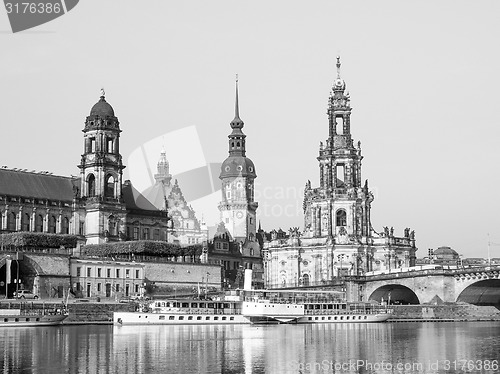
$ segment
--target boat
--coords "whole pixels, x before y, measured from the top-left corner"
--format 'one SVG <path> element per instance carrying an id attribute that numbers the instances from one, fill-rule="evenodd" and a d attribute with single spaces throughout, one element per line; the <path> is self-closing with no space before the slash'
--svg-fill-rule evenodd
<path id="1" fill-rule="evenodd" d="M 375 303 L 348 303 L 341 297 L 342 293 L 331 291 L 301 291 L 237 290 L 221 295 L 212 300 L 200 300 L 199 298 L 154 300 L 147 303 L 137 304 L 136 312 L 113 312 L 113 325 L 148 325 L 157 324 L 161 325 L 178 324 L 196 325 L 201 324 L 243 324 L 266 323 L 347 323 L 370 322 L 383 322 L 390 318 L 391 312 L 386 306 Z"/>
<path id="2" fill-rule="evenodd" d="M 55 309 L 0 309 L 0 327 L 20 327 L 43 326 L 52 326 L 61 324 L 68 315 L 67 310 L 63 308 L 59 308 Z"/>

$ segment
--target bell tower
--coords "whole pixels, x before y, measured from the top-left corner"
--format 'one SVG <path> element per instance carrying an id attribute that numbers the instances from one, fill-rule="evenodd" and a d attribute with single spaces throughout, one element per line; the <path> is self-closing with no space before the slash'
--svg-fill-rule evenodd
<path id="1" fill-rule="evenodd" d="M 222 182 L 222 200 L 219 204 L 219 208 L 222 221 L 234 240 L 245 242 L 247 239 L 254 242 L 256 235 L 256 212 L 258 205 L 254 200 L 254 180 L 256 177 L 255 167 L 253 163 L 246 155 L 246 136 L 242 131 L 244 124 L 239 115 L 238 82 L 236 78 L 235 118 L 230 123 L 232 131 L 229 137 L 229 155 L 222 164 L 220 178 Z"/>
<path id="2" fill-rule="evenodd" d="M 80 188 L 80 195 L 86 202 L 86 209 L 85 230 L 88 244 L 98 243 L 118 237 L 120 220 L 124 217 L 125 211 L 122 195 L 122 180 L 123 170 L 122 157 L 119 151 L 119 139 L 121 131 L 119 126 L 119 122 L 110 104 L 106 102 L 104 90 L 101 90 L 101 96 L 99 100 L 92 108 L 90 113 L 85 122 L 83 142 L 83 152 L 79 166 L 81 183 Z"/>
<path id="3" fill-rule="evenodd" d="M 328 101 L 328 107 L 327 111 L 329 127 L 329 136 L 325 143 L 320 142 L 318 158 L 320 173 L 319 188 L 313 190 L 309 181 L 306 185 L 304 202 L 305 224 L 309 237 L 326 237 L 335 238 L 335 243 L 339 244 L 356 238 L 361 239 L 370 235 L 370 206 L 373 196 L 368 190 L 367 182 L 363 186 L 361 176 L 361 164 L 362 158 L 360 141 L 355 147 L 351 134 L 351 114 L 350 97 L 340 73 L 341 61 L 337 56 L 337 76 L 334 82 Z"/>

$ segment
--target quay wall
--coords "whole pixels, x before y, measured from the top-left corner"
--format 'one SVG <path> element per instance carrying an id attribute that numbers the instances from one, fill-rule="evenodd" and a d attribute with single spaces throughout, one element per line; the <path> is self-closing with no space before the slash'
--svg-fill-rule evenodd
<path id="1" fill-rule="evenodd" d="M 390 305 L 393 312 L 392 316 L 389 320 L 394 322 L 407 320 L 438 321 L 500 321 L 500 310 L 493 306 L 478 306 L 470 304 L 460 303 L 456 304 L 434 305 Z"/>

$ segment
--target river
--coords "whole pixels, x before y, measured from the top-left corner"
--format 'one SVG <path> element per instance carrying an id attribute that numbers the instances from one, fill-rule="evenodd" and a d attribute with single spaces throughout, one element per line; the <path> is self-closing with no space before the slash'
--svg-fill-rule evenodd
<path id="1" fill-rule="evenodd" d="M 87 325 L 31 328 L 0 328 L 1 367 L 4 373 L 114 373 L 118 374 L 137 373 L 391 373 L 500 373 L 500 322 L 441 323 L 320 324 L 310 325 L 134 326 Z"/>

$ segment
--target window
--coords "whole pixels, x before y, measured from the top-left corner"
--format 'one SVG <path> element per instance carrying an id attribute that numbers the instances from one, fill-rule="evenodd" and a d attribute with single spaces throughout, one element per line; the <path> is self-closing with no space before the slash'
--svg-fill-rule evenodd
<path id="1" fill-rule="evenodd" d="M 135 293 L 138 293 L 139 291 L 139 286 L 140 285 L 136 284 L 134 286 Z"/>
<path id="2" fill-rule="evenodd" d="M 101 292 L 102 287 L 101 284 L 102 283 L 97 283 L 97 292 Z"/>
<path id="3" fill-rule="evenodd" d="M 115 284 L 116 293 L 117 292 L 121 291 L 120 290 L 120 285 L 119 284 Z"/>
<path id="4" fill-rule="evenodd" d="M 106 152 L 109 153 L 113 153 L 114 149 L 113 151 L 113 138 L 109 138 L 109 137 L 105 140 L 107 140 L 106 145 Z"/>
<path id="5" fill-rule="evenodd" d="M 96 139 L 94 138 L 90 138 L 89 147 L 89 151 L 93 153 L 94 152 L 96 151 Z"/>
<path id="6" fill-rule="evenodd" d="M 43 218 L 41 214 L 37 215 L 36 214 L 35 221 L 35 231 L 38 232 L 43 232 Z"/>
<path id="7" fill-rule="evenodd" d="M 342 185 L 345 181 L 345 168 L 343 164 L 337 164 L 336 167 L 336 175 L 337 179 L 341 181 Z"/>
<path id="8" fill-rule="evenodd" d="M 125 273 L 126 278 L 129 278 L 130 276 L 130 271 L 131 270 L 127 269 L 126 268 Z"/>
<path id="9" fill-rule="evenodd" d="M 88 196 L 92 197 L 95 196 L 96 191 L 95 190 L 95 178 L 93 174 L 90 174 L 88 177 L 87 181 L 88 195 Z"/>
<path id="10" fill-rule="evenodd" d="M 97 277 L 101 277 L 102 275 L 101 276 L 101 271 L 102 269 L 101 268 L 97 268 Z"/>
<path id="11" fill-rule="evenodd" d="M 344 133 L 344 118 L 340 116 L 339 116 L 335 118 L 336 126 L 336 133 L 339 135 L 343 135 Z"/>
<path id="12" fill-rule="evenodd" d="M 84 222 L 80 222 L 79 225 L 79 235 L 84 235 L 85 231 L 84 233 Z"/>
<path id="13" fill-rule="evenodd" d="M 92 270 L 89 266 L 87 269 L 87 277 L 91 277 L 91 270 Z"/>
<path id="14" fill-rule="evenodd" d="M 346 211 L 342 209 L 341 209 L 336 212 L 336 225 L 339 226 L 346 226 Z"/>
<path id="15" fill-rule="evenodd" d="M 114 178 L 112 175 L 108 175 L 106 179 L 105 190 L 105 196 L 110 198 L 115 197 L 114 194 L 114 188 L 115 184 L 114 182 Z"/>
<path id="16" fill-rule="evenodd" d="M 61 232 L 63 234 L 69 234 L 69 219 L 67 217 L 63 217 L 62 221 Z"/>
<path id="17" fill-rule="evenodd" d="M 141 278 L 139 276 L 140 273 L 138 269 L 136 270 L 135 271 L 135 278 L 137 279 Z"/>
<path id="18" fill-rule="evenodd" d="M 76 276 L 79 277 L 81 276 L 81 267 L 77 267 L 76 270 Z"/>
<path id="19" fill-rule="evenodd" d="M 7 215 L 7 229 L 10 231 L 16 231 L 16 216 L 15 212 L 12 212 Z"/>
<path id="20" fill-rule="evenodd" d="M 120 269 L 116 269 L 116 278 L 120 278 Z"/>
<path id="21" fill-rule="evenodd" d="M 56 220 L 55 216 L 51 215 L 50 217 L 49 215 L 49 225 L 48 232 L 51 233 L 56 233 Z"/>
<path id="22" fill-rule="evenodd" d="M 22 215 L 21 230 L 24 231 L 30 231 L 30 217 L 28 213 L 26 213 Z"/>
<path id="23" fill-rule="evenodd" d="M 309 286 L 310 280 L 309 275 L 307 274 L 303 274 L 303 280 L 302 282 L 303 286 Z"/>
<path id="24" fill-rule="evenodd" d="M 149 228 L 144 228 L 143 231 L 143 240 L 149 240 Z"/>
<path id="25" fill-rule="evenodd" d="M 139 229 L 138 227 L 134 227 L 133 230 L 133 240 L 139 240 Z"/>
<path id="26" fill-rule="evenodd" d="M 158 229 L 154 229 L 153 234 L 153 240 L 157 240 L 156 241 L 160 240 L 160 230 Z"/>
<path id="27" fill-rule="evenodd" d="M 107 277 L 110 278 L 111 276 L 111 269 L 107 269 Z"/>

